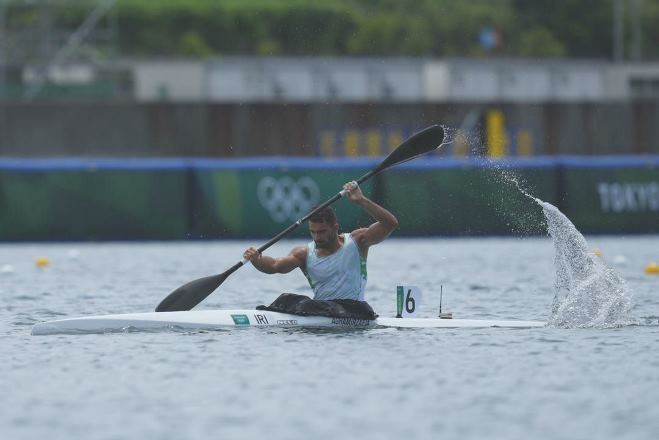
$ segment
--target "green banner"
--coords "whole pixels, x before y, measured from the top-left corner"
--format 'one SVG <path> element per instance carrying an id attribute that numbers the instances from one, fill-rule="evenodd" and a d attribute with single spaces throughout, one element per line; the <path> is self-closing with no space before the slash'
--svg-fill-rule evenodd
<path id="1" fill-rule="evenodd" d="M 563 172 L 565 199 L 561 207 L 574 224 L 584 232 L 601 233 L 616 233 L 659 232 L 659 167 L 647 166 L 646 167 L 594 168 L 574 168 L 566 167 Z"/>
<path id="2" fill-rule="evenodd" d="M 343 184 L 369 171 L 352 169 L 346 170 L 288 170 L 284 169 L 260 170 L 244 169 L 240 170 L 203 170 L 195 173 L 199 199 L 194 229 L 199 236 L 208 237 L 274 236 L 308 213 L 315 206 L 324 202 L 342 189 Z M 348 231 L 360 226 L 368 225 L 368 220 L 361 209 L 344 200 L 339 200 L 334 205 L 342 230 Z M 291 234 L 292 237 L 308 237 L 307 225 L 303 225 Z M 368 192 L 368 182 L 363 189 Z"/>
<path id="3" fill-rule="evenodd" d="M 0 173 L 0 240 L 55 240 L 162 239 L 185 238 L 187 230 L 186 180 L 185 173 L 180 171 L 86 170 L 62 171 L 17 171 L 5 170 Z"/>
<path id="4" fill-rule="evenodd" d="M 274 167 L 270 161 L 237 162 L 235 168 L 223 162 L 195 164 L 163 161 L 143 162 L 144 170 L 128 162 L 125 167 L 105 161 L 103 168 L 82 165 L 76 161 L 55 162 L 62 168 L 48 168 L 52 162 L 27 162 L 25 166 L 8 159 L 0 173 L 0 240 L 96 240 L 272 237 L 341 190 L 343 184 L 368 172 L 374 165 L 367 162 L 338 161 L 321 168 L 311 161 L 281 161 L 282 166 Z M 619 165 L 618 159 L 597 160 L 581 158 L 537 161 L 536 165 L 521 162 L 506 166 L 496 163 L 442 159 L 428 165 L 395 167 L 361 185 L 364 193 L 393 212 L 401 223 L 396 235 L 521 235 L 546 233 L 544 216 L 533 196 L 556 205 L 584 233 L 638 233 L 659 232 L 659 163 L 632 159 Z M 362 209 L 343 199 L 334 204 L 343 232 L 367 226 L 373 221 Z M 290 237 L 308 237 L 308 225 L 301 225 Z"/>
<path id="5" fill-rule="evenodd" d="M 553 168 L 527 169 L 512 171 L 466 166 L 462 168 L 431 169 L 425 170 L 393 171 L 383 179 L 385 202 L 396 214 L 401 224 L 400 232 L 404 234 L 431 235 L 435 234 L 466 235 L 493 234 L 536 234 L 545 232 L 544 219 L 540 206 L 522 191 L 554 204 L 557 198 L 556 172 Z"/>

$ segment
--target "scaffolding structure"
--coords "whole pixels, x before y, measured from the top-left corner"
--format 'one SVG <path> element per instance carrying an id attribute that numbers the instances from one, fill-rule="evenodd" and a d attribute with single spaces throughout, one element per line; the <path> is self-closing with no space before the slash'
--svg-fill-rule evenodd
<path id="1" fill-rule="evenodd" d="M 0 97 L 28 100 L 36 99 L 50 82 L 67 81 L 66 75 L 61 74 L 63 68 L 76 64 L 97 65 L 116 57 L 116 47 L 117 33 L 116 14 L 111 13 L 116 0 L 0 0 Z M 65 8 L 76 8 L 82 11 L 83 20 L 77 22 L 65 22 L 57 19 L 57 11 Z"/>

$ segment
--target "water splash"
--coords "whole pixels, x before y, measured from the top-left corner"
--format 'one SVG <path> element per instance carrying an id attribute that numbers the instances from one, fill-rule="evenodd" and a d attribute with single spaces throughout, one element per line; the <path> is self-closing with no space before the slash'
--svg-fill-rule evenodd
<path id="1" fill-rule="evenodd" d="M 591 253 L 585 239 L 570 220 L 553 205 L 533 196 L 526 191 L 524 179 L 512 170 L 499 166 L 496 162 L 485 158 L 490 164 L 495 172 L 488 177 L 500 187 L 515 188 L 527 198 L 533 201 L 533 206 L 541 207 L 545 225 L 555 247 L 555 292 L 549 325 L 565 328 L 606 328 L 638 324 L 629 317 L 631 307 L 631 295 L 627 290 L 623 279 L 613 270 L 607 267 L 602 260 Z M 521 209 L 515 211 L 518 217 L 517 222 L 507 224 L 517 232 L 528 233 L 538 223 L 531 210 Z M 455 129 L 449 132 L 451 141 L 457 142 L 462 136 L 468 140 L 470 153 L 480 155 L 485 149 L 479 136 L 471 136 L 468 130 Z M 509 201 L 510 191 L 503 196 Z"/>
<path id="2" fill-rule="evenodd" d="M 441 126 L 444 131 L 444 137 L 443 144 L 450 144 L 455 142 L 462 134 L 461 130 L 458 128 L 453 127 L 445 125 L 441 125 Z"/>
<path id="3" fill-rule="evenodd" d="M 535 198 L 541 207 L 547 220 L 548 231 L 553 240 L 555 251 L 555 265 L 556 271 L 555 292 L 549 324 L 557 327 L 568 328 L 580 328 L 591 327 L 602 328 L 615 327 L 630 324 L 631 295 L 627 291 L 624 281 L 615 271 L 607 267 L 602 260 L 591 253 L 584 237 L 561 211 L 551 204 Z"/>
<path id="4" fill-rule="evenodd" d="M 451 145 L 450 149 L 444 148 L 452 154 L 461 157 L 482 157 L 486 149 L 482 140 L 482 134 L 479 127 L 470 126 L 468 127 L 454 127 L 443 125 L 444 133 L 444 145 Z"/>
<path id="5" fill-rule="evenodd" d="M 623 279 L 613 270 L 607 267 L 600 258 L 592 254 L 585 239 L 570 220 L 555 206 L 531 195 L 524 190 L 519 180 L 512 178 L 508 178 L 523 195 L 534 201 L 542 208 L 548 232 L 553 241 L 555 252 L 555 262 L 556 275 L 551 316 L 548 323 L 553 326 L 564 328 L 606 328 L 634 324 L 628 315 L 631 309 L 631 296 L 627 290 Z"/>

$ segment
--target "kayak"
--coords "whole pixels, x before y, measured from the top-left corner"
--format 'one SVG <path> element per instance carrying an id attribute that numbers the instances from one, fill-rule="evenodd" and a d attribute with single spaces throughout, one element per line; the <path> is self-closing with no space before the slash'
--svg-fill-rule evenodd
<path id="1" fill-rule="evenodd" d="M 32 329 L 32 335 L 75 334 L 165 330 L 170 329 L 197 330 L 207 330 L 227 328 L 266 327 L 283 327 L 362 328 L 383 327 L 404 328 L 485 328 L 489 327 L 510 328 L 529 328 L 545 326 L 545 322 L 517 320 L 444 319 L 436 318 L 392 318 L 380 317 L 375 320 L 318 316 L 301 316 L 270 311 L 252 310 L 214 310 L 136 313 L 92 316 L 61 319 L 36 324 Z"/>

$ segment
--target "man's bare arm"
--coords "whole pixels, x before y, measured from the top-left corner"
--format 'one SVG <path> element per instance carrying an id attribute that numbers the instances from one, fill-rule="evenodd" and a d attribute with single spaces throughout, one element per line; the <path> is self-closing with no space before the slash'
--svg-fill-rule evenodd
<path id="1" fill-rule="evenodd" d="M 397 218 L 391 212 L 364 196 L 358 185 L 351 182 L 344 186 L 347 192 L 346 194 L 349 200 L 358 205 L 377 221 L 366 228 L 364 228 L 353 231 L 353 236 L 359 245 L 361 251 L 366 251 L 370 246 L 381 242 L 389 236 L 399 225 Z"/>
<path id="2" fill-rule="evenodd" d="M 253 264 L 256 269 L 267 274 L 282 273 L 287 273 L 298 267 L 303 267 L 306 260 L 307 246 L 301 246 L 293 249 L 287 256 L 276 258 L 260 254 L 256 248 L 251 247 L 244 252 L 243 256 Z"/>

